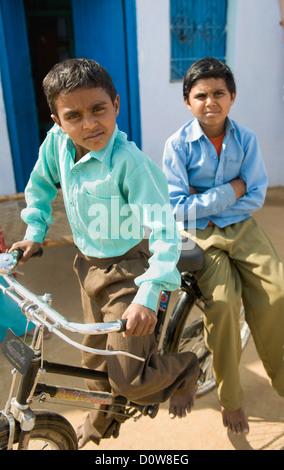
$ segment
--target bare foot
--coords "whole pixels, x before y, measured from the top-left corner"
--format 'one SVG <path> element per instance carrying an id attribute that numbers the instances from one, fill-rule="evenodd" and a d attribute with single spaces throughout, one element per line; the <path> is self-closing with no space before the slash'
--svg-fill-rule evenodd
<path id="1" fill-rule="evenodd" d="M 76 429 L 76 433 L 78 442 L 78 448 L 80 449 L 84 447 L 90 440 L 86 435 L 84 431 L 84 424 L 82 424 Z"/>
<path id="2" fill-rule="evenodd" d="M 236 434 L 248 434 L 249 432 L 249 426 L 243 408 L 240 408 L 236 410 L 228 410 L 222 407 L 221 406 L 221 410 L 223 419 L 223 425 L 228 428 L 228 430 Z"/>
<path id="3" fill-rule="evenodd" d="M 197 386 L 196 386 L 187 393 L 180 395 L 182 394 L 173 395 L 170 400 L 169 412 L 169 416 L 172 420 L 173 419 L 177 416 L 180 418 L 185 417 L 187 413 L 190 413 L 192 408 L 194 405 L 195 398 L 197 389 Z"/>

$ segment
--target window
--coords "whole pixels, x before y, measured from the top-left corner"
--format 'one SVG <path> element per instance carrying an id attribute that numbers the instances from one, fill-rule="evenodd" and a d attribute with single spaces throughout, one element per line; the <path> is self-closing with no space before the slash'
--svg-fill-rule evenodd
<path id="1" fill-rule="evenodd" d="M 171 80 L 182 80 L 188 68 L 196 61 L 207 56 L 212 56 L 225 62 L 226 46 L 226 28 L 227 6 L 227 0 L 170 0 L 171 42 L 171 65 L 170 70 Z"/>

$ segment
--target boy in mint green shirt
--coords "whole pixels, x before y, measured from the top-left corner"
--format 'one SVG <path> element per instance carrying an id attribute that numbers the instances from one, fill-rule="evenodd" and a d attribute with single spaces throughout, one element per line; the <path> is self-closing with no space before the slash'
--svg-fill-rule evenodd
<path id="1" fill-rule="evenodd" d="M 132 401 L 143 404 L 160 403 L 170 398 L 170 417 L 183 416 L 191 410 L 199 371 L 198 361 L 192 353 L 162 356 L 157 356 L 154 332 L 156 321 L 156 310 L 160 292 L 165 289 L 171 291 L 179 288 L 180 278 L 176 265 L 179 255 L 178 245 L 179 237 L 169 203 L 166 177 L 158 167 L 118 130 L 116 121 L 119 111 L 119 98 L 109 74 L 96 62 L 84 59 L 72 59 L 54 66 L 44 80 L 43 86 L 55 125 L 49 132 L 41 147 L 39 158 L 32 173 L 25 192 L 27 207 L 21 215 L 27 226 L 25 240 L 14 244 L 12 249 L 19 248 L 24 249 L 23 262 L 27 261 L 45 239 L 49 224 L 53 222 L 51 204 L 57 193 L 56 185 L 60 183 L 68 218 L 78 252 L 74 264 L 81 288 L 85 322 L 112 321 L 118 318 L 127 318 L 127 325 L 125 335 L 114 334 L 107 337 L 86 336 L 84 344 L 97 349 L 123 349 L 145 358 L 145 363 L 123 356 L 95 356 L 83 352 L 84 366 L 109 371 L 109 391 L 116 395 L 124 395 Z M 79 445 L 83 447 L 90 439 L 97 443 L 103 438 L 118 434 L 119 423 L 114 419 L 106 419 L 106 412 L 92 412 L 78 432 Z M 151 257 L 142 242 L 144 225 L 150 229 L 149 246 Z M 92 382 L 88 386 L 94 389 L 100 389 L 100 384 Z"/>

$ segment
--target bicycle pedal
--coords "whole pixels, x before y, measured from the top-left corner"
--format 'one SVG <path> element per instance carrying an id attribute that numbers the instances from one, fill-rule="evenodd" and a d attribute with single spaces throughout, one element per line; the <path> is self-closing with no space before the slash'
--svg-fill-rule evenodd
<path id="1" fill-rule="evenodd" d="M 157 416 L 159 409 L 159 405 L 157 404 L 153 405 L 151 405 L 148 410 L 148 416 L 153 419 L 154 418 Z"/>
<path id="2" fill-rule="evenodd" d="M 148 416 L 153 419 L 154 418 L 155 418 L 157 414 L 159 409 L 159 405 L 157 404 L 153 405 L 148 405 L 144 406 L 141 410 L 142 415 L 147 416 Z"/>

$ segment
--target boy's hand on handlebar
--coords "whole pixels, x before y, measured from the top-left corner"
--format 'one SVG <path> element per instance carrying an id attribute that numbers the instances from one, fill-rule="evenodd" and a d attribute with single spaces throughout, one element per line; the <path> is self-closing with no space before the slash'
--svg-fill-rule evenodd
<path id="1" fill-rule="evenodd" d="M 123 334 L 124 337 L 129 336 L 142 336 L 153 333 L 157 322 L 157 318 L 156 313 L 152 310 L 138 304 L 132 303 L 126 310 L 123 315 L 122 318 L 127 320 L 126 330 Z"/>
<path id="2" fill-rule="evenodd" d="M 22 264 L 28 260 L 32 255 L 38 251 L 41 245 L 40 243 L 26 240 L 22 240 L 24 241 L 17 242 L 12 245 L 9 251 L 10 252 L 14 251 L 19 249 L 23 251 L 23 254 L 18 264 Z"/>

